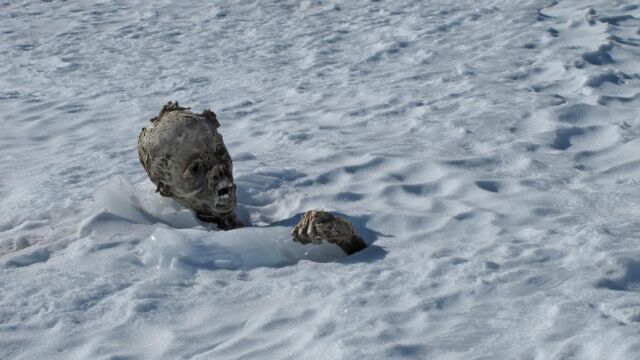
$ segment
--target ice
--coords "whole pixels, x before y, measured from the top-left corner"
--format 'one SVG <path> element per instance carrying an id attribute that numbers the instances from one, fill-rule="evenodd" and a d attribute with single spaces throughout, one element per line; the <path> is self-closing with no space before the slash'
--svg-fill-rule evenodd
<path id="1" fill-rule="evenodd" d="M 160 228 L 153 232 L 148 242 L 143 243 L 143 251 L 141 255 L 141 259 L 144 264 L 148 266 L 153 266 L 159 268 L 176 268 L 181 260 L 188 259 L 197 256 L 189 241 L 180 234 L 169 229 Z"/>
<path id="2" fill-rule="evenodd" d="M 111 180 L 97 190 L 93 198 L 98 207 L 103 208 L 109 212 L 136 223 L 149 223 L 148 217 L 142 208 L 138 198 L 135 196 L 135 192 L 132 185 L 121 177 L 119 177 Z"/>
<path id="3" fill-rule="evenodd" d="M 325 244 L 314 246 L 304 246 L 291 240 L 291 228 L 282 226 L 258 227 L 248 227 L 229 232 L 209 231 L 204 226 L 216 229 L 216 227 L 198 222 L 191 211 L 172 200 L 155 196 L 135 187 L 131 182 L 119 175 L 109 180 L 95 191 L 94 204 L 101 210 L 84 221 L 79 227 L 78 233 L 80 237 L 85 236 L 106 222 L 120 219 L 143 225 L 153 225 L 153 233 L 140 244 L 141 260 L 145 265 L 162 269 L 193 269 L 202 268 L 249 269 L 257 267 L 277 267 L 294 264 L 302 259 L 318 262 L 334 261 L 345 256 L 344 252 L 335 245 Z"/>
<path id="4" fill-rule="evenodd" d="M 151 191 L 147 191 L 138 189 L 128 180 L 121 176 L 115 176 L 107 181 L 97 189 L 93 196 L 95 206 L 101 208 L 110 213 L 135 223 L 148 224 L 161 222 L 176 228 L 188 228 L 197 226 L 200 224 L 193 212 L 169 198 L 164 198 L 156 195 Z"/>
<path id="5" fill-rule="evenodd" d="M 345 257 L 344 252 L 335 245 L 327 244 L 316 246 L 305 246 L 291 241 L 290 228 L 278 226 L 263 228 L 251 227 L 228 232 L 210 232 L 195 230 L 178 230 L 167 228 L 156 228 L 149 238 L 141 243 L 141 260 L 145 265 L 155 267 L 159 269 L 172 269 L 187 268 L 191 270 L 199 268 L 210 269 L 250 269 L 258 267 L 280 267 L 294 264 L 302 259 L 318 262 L 329 262 Z"/>

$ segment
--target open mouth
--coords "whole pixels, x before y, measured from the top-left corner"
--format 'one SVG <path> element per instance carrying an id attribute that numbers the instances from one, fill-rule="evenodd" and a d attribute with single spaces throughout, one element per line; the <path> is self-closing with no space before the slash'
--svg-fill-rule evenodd
<path id="1" fill-rule="evenodd" d="M 230 199 L 233 189 L 234 191 L 235 185 L 233 184 L 230 185 L 222 188 L 217 191 L 217 195 L 220 200 L 227 201 Z"/>

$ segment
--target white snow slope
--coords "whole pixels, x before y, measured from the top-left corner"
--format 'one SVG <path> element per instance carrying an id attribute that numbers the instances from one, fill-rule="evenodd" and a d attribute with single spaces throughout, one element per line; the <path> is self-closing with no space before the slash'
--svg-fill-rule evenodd
<path id="1" fill-rule="evenodd" d="M 0 0 L 0 359 L 640 359 L 640 5 L 637 1 L 609 0 L 317 1 L 284 1 Z M 239 214 L 255 226 L 223 233 L 197 221 L 189 210 L 155 193 L 136 157 L 137 134 L 169 99 L 198 110 L 210 107 L 217 112 L 234 164 L 239 193 Z M 352 220 L 371 247 L 347 258 L 332 245 L 306 247 L 291 242 L 288 233 L 303 211 L 319 208 L 338 212 Z"/>

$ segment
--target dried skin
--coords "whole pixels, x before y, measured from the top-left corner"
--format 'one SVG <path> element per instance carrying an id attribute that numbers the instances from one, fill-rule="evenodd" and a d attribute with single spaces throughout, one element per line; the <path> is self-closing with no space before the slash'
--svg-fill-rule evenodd
<path id="1" fill-rule="evenodd" d="M 366 245 L 362 239 L 356 234 L 351 223 L 345 219 L 324 211 L 312 210 L 305 213 L 303 217 L 300 221 L 294 228 L 292 232 L 293 240 L 305 244 L 320 244 L 324 241 L 338 245 L 349 255 L 364 249 Z"/>
<path id="2" fill-rule="evenodd" d="M 233 180 L 233 167 L 231 158 L 223 141 L 222 135 L 217 132 L 219 125 L 216 114 L 207 109 L 201 114 L 192 113 L 188 108 L 181 107 L 176 103 L 170 102 L 162 108 L 159 115 L 151 119 L 151 125 L 143 129 L 138 138 L 138 151 L 140 160 L 150 179 L 157 187 L 157 192 L 164 196 L 170 197 L 195 210 L 199 218 L 216 223 L 222 228 L 234 228 L 242 225 L 233 213 L 236 206 L 236 187 Z"/>

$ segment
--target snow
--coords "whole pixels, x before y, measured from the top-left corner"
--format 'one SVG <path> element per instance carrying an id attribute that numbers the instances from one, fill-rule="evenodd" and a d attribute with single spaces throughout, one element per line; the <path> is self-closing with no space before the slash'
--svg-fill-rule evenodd
<path id="1" fill-rule="evenodd" d="M 640 359 L 640 72 L 640 6 L 629 0 L 428 1 L 217 1 L 39 1 L 0 1 L 0 281 L 0 359 Z M 198 111 L 211 107 L 218 115 L 223 136 L 233 159 L 239 199 L 238 215 L 252 227 L 223 232 L 198 220 L 188 209 L 156 194 L 136 156 L 137 134 L 169 99 Z M 370 247 L 349 257 L 333 245 L 305 246 L 290 242 L 289 232 L 304 211 L 322 208 L 348 217 Z"/>

